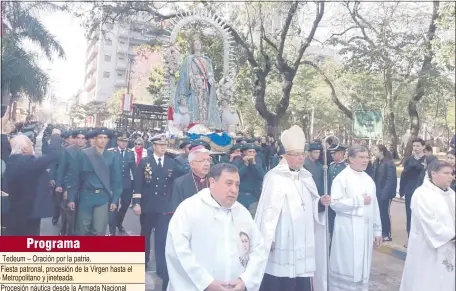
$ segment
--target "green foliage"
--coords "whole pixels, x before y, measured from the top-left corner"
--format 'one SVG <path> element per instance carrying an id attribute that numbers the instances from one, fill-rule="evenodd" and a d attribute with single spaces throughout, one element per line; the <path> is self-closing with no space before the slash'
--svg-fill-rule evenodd
<path id="1" fill-rule="evenodd" d="M 61 46 L 38 19 L 36 15 L 40 12 L 51 12 L 64 10 L 66 6 L 61 6 L 48 2 L 3 2 L 2 7 L 2 63 L 4 67 L 2 69 L 2 95 L 6 93 L 11 93 L 12 98 L 11 102 L 22 93 L 26 95 L 31 101 L 42 101 L 45 97 L 50 84 L 49 77 L 36 63 L 36 56 L 23 48 L 23 41 L 27 40 L 33 43 L 37 44 L 38 48 L 52 61 L 54 54 L 62 58 L 66 56 Z"/>

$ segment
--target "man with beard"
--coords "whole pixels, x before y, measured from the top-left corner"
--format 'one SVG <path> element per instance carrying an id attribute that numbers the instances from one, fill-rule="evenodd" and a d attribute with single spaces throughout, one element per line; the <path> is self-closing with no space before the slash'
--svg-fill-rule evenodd
<path id="1" fill-rule="evenodd" d="M 60 157 L 59 166 L 57 172 L 56 187 L 55 192 L 60 193 L 61 197 L 62 219 L 62 225 L 60 235 L 71 235 L 74 233 L 75 211 L 71 211 L 67 206 L 68 202 L 68 196 L 67 191 L 69 179 L 69 174 L 71 165 L 75 162 L 75 159 L 79 151 L 85 148 L 87 140 L 86 138 L 87 134 L 84 130 L 80 129 L 72 131 L 73 144 L 63 149 Z"/>
<path id="2" fill-rule="evenodd" d="M 211 158 L 207 149 L 200 145 L 193 148 L 190 152 L 188 158 L 191 168 L 191 172 L 180 177 L 174 182 L 173 187 L 172 196 L 171 194 L 170 212 L 174 212 L 182 201 L 192 196 L 203 189 L 208 187 L 208 180 L 206 176 L 209 172 L 211 164 Z"/>

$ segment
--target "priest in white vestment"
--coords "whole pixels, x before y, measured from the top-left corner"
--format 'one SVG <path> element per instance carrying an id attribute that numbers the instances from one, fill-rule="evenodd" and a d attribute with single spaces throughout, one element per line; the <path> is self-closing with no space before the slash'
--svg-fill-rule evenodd
<path id="1" fill-rule="evenodd" d="M 404 291 L 455 291 L 455 223 L 455 193 L 450 187 L 452 180 L 452 167 L 449 163 L 441 161 L 435 161 L 429 165 L 427 172 L 429 179 L 425 179 L 422 186 L 416 189 L 412 197 L 411 204 L 412 216 L 407 255 L 400 290 Z"/>
<path id="2" fill-rule="evenodd" d="M 270 251 L 263 281 L 260 290 L 265 291 L 323 291 L 327 290 L 326 285 L 326 247 L 325 206 L 329 205 L 331 198 L 327 195 L 320 197 L 311 173 L 303 168 L 305 157 L 305 136 L 301 128 L 295 125 L 288 130 L 284 131 L 281 137 L 281 141 L 286 152 L 281 162 L 267 173 L 264 179 L 263 188 L 256 213 L 255 220 L 265 240 L 267 247 Z"/>
<path id="3" fill-rule="evenodd" d="M 369 161 L 369 155 L 367 149 L 357 144 L 348 149 L 349 165 L 334 179 L 331 190 L 331 207 L 336 213 L 333 238 L 331 245 L 329 277 L 330 291 L 367 291 L 371 266 L 373 245 L 380 246 L 382 242 L 382 230 L 378 204 L 376 198 L 376 187 L 374 181 L 365 171 Z"/>
<path id="4" fill-rule="evenodd" d="M 212 167 L 209 173 L 209 186 L 181 203 L 176 210 L 169 224 L 166 246 L 166 258 L 169 276 L 168 291 L 217 291 L 228 290 L 243 291 L 247 290 L 251 291 L 258 290 L 262 279 L 267 259 L 267 253 L 262 236 L 253 220 L 249 211 L 236 201 L 238 196 L 240 179 L 236 165 L 221 163 Z"/>

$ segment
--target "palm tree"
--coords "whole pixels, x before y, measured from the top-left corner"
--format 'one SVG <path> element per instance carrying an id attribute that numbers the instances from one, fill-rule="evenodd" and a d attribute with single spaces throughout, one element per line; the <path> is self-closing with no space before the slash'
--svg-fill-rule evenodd
<path id="1" fill-rule="evenodd" d="M 50 84 L 50 78 L 36 63 L 36 55 L 23 49 L 23 41 L 27 40 L 38 45 L 39 49 L 43 52 L 49 60 L 53 60 L 55 54 L 61 58 L 65 58 L 65 53 L 59 42 L 57 41 L 37 18 L 38 12 L 48 12 L 61 11 L 65 8 L 49 2 L 2 2 L 2 95 L 2 99 L 11 93 L 10 97 L 7 103 L 10 105 L 19 98 L 21 94 L 25 95 L 32 101 L 42 101 L 46 95 Z"/>

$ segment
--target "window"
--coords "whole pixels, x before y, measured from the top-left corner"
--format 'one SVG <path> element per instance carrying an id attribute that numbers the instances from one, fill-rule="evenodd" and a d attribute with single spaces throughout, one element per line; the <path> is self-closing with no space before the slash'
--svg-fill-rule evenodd
<path id="1" fill-rule="evenodd" d="M 121 72 L 119 72 L 118 71 L 117 76 L 122 77 L 125 75 Z"/>
<path id="2" fill-rule="evenodd" d="M 105 40 L 105 44 L 109 46 L 112 45 L 112 40 L 109 38 Z"/>
<path id="3" fill-rule="evenodd" d="M 111 60 L 111 56 L 109 55 L 105 55 L 104 59 L 105 59 L 106 62 L 110 62 Z"/>
<path id="4" fill-rule="evenodd" d="M 125 41 L 119 41 L 120 46 L 121 45 L 124 45 L 125 43 Z"/>
<path id="5" fill-rule="evenodd" d="M 119 55 L 121 56 L 118 56 L 118 60 L 125 60 L 125 57 L 123 55 Z"/>
<path id="6" fill-rule="evenodd" d="M 107 71 L 103 72 L 103 77 L 105 78 L 109 78 L 110 76 L 110 72 L 105 72 Z"/>

